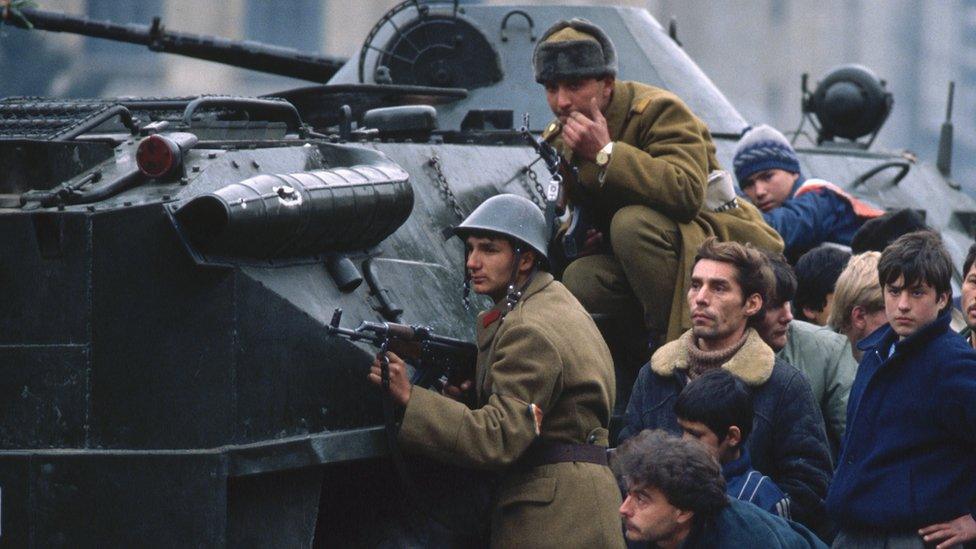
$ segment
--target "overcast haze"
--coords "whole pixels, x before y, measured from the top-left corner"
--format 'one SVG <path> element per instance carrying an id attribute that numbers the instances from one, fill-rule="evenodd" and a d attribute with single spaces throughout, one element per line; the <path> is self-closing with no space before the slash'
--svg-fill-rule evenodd
<path id="1" fill-rule="evenodd" d="M 779 0 L 653 0 L 616 3 L 647 8 L 665 27 L 674 16 L 682 45 L 750 123 L 769 123 L 787 132 L 795 129 L 800 121 L 800 78 L 809 72 L 811 89 L 830 68 L 847 63 L 864 63 L 886 82 L 895 99 L 894 111 L 876 141 L 880 147 L 915 150 L 924 160 L 934 161 L 939 128 L 944 118 L 948 81 L 956 80 L 954 177 L 970 189 L 976 181 L 976 132 L 976 0 L 923 1 L 919 0 L 828 0 L 817 2 Z M 1 28 L 0 45 L 0 95 L 178 95 L 221 92 L 256 94 L 308 84 L 173 56 L 162 57 L 137 46 L 111 44 L 68 36 Z M 37 2 L 40 7 L 124 22 L 148 23 L 154 15 L 161 15 L 167 28 L 233 38 L 246 38 L 344 56 L 356 55 L 371 25 L 396 1 L 377 0 L 344 3 L 337 0 L 229 0 L 221 2 L 199 2 L 191 0 L 57 0 Z M 566 15 L 572 17 L 572 5 L 585 2 L 545 2 L 567 4 Z"/>

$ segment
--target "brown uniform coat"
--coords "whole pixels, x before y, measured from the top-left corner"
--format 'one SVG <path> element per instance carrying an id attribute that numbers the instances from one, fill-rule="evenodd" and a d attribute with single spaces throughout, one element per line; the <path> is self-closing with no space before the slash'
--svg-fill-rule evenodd
<path id="1" fill-rule="evenodd" d="M 562 141 L 559 122 L 550 123 L 543 135 L 570 161 L 578 166 L 581 186 L 566 188 L 569 201 L 586 206 L 606 231 L 614 214 L 624 206 L 642 205 L 664 214 L 676 223 L 682 239 L 682 249 L 678 259 L 680 271 L 673 297 L 667 337 L 668 341 L 675 339 L 692 325 L 685 297 L 695 254 L 706 237 L 715 235 L 722 240 L 750 242 L 761 248 L 782 252 L 783 242 L 779 234 L 764 222 L 759 211 L 745 200 L 739 200 L 739 207 L 719 213 L 702 210 L 708 174 L 720 167 L 715 156 L 715 147 L 707 128 L 675 94 L 662 89 L 630 81 L 616 81 L 612 98 L 604 114 L 614 146 L 610 162 L 601 178 L 600 168 L 593 162 L 573 157 L 572 151 Z"/>
<path id="2" fill-rule="evenodd" d="M 405 411 L 399 437 L 403 450 L 420 453 L 451 464 L 501 472 L 492 515 L 491 547 L 623 547 L 619 516 L 620 494 L 610 469 L 591 463 L 561 463 L 525 469 L 515 463 L 536 438 L 536 425 L 528 406 L 533 403 L 543 411 L 541 437 L 558 442 L 607 444 L 607 428 L 614 400 L 614 372 L 610 353 L 592 320 L 575 298 L 546 272 L 537 273 L 512 311 L 498 320 L 498 306 L 480 315 L 478 323 L 479 352 L 476 379 L 479 407 L 474 409 L 431 391 L 415 388 Z"/>

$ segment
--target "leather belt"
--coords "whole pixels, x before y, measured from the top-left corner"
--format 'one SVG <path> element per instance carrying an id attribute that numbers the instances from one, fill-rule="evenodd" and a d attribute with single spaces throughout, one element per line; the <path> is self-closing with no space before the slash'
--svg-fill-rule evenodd
<path id="1" fill-rule="evenodd" d="M 569 462 L 581 462 L 592 463 L 604 466 L 608 466 L 606 447 L 592 444 L 566 443 L 538 439 L 530 445 L 517 462 L 520 467 L 529 468 L 545 465 Z"/>

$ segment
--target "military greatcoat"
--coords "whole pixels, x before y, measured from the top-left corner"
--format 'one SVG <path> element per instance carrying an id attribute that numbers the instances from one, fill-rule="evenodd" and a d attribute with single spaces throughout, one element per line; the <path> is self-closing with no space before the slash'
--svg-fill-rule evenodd
<path id="1" fill-rule="evenodd" d="M 644 310 L 645 321 L 650 331 L 666 333 L 666 340 L 673 340 L 692 325 L 686 299 L 694 258 L 699 246 L 709 236 L 749 243 L 778 253 L 784 248 L 781 236 L 764 222 L 757 208 L 740 199 L 737 207 L 719 213 L 703 208 L 708 175 L 720 167 L 715 156 L 715 145 L 705 124 L 672 92 L 635 82 L 616 81 L 610 102 L 604 114 L 614 144 L 609 164 L 602 171 L 594 162 L 573 156 L 573 151 L 563 143 L 559 122 L 550 123 L 542 137 L 553 144 L 567 159 L 579 168 L 579 185 L 568 184 L 567 192 L 570 203 L 583 206 L 610 240 L 614 255 L 584 257 L 571 264 L 563 281 L 592 312 L 613 313 L 622 307 L 616 296 L 620 287 L 628 288 Z M 584 276 L 572 276 L 570 269 L 585 270 Z M 661 310 L 670 311 L 666 318 L 655 319 Z"/>
<path id="2" fill-rule="evenodd" d="M 528 467 L 518 461 L 538 436 L 547 441 L 607 445 L 607 428 L 613 406 L 615 387 L 613 363 L 608 349 L 590 316 L 566 288 L 545 272 L 536 273 L 513 310 L 501 318 L 503 303 L 480 315 L 477 328 L 479 352 L 475 383 L 478 405 L 475 409 L 429 390 L 415 388 L 406 408 L 398 438 L 403 449 L 456 465 L 501 473 L 494 499 L 491 524 L 491 546 L 530 548 L 553 547 L 624 547 L 618 510 L 622 498 L 612 473 L 606 466 L 585 462 L 567 462 Z M 537 424 L 530 407 L 534 403 L 542 412 L 541 426 Z"/>

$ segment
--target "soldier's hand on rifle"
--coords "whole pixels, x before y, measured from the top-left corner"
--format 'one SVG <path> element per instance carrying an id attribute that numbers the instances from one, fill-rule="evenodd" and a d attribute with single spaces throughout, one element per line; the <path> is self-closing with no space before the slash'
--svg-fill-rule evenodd
<path id="1" fill-rule="evenodd" d="M 408 404 L 411 394 L 412 387 L 409 377 L 405 362 L 395 354 L 391 352 L 386 352 L 389 363 L 388 367 L 390 383 L 389 390 L 392 397 L 395 402 L 403 406 Z M 368 376 L 369 381 L 379 386 L 382 386 L 381 369 L 381 359 L 379 353 L 370 368 L 370 372 Z"/>
<path id="2" fill-rule="evenodd" d="M 473 381 L 469 379 L 463 381 L 460 385 L 454 385 L 446 382 L 441 393 L 448 397 L 461 402 L 467 402 L 470 397 L 470 392 L 473 387 Z"/>
<path id="3" fill-rule="evenodd" d="M 562 132 L 564 141 L 574 152 L 578 156 L 588 160 L 594 161 L 598 152 L 611 141 L 606 120 L 598 107 L 597 100 L 594 96 L 591 102 L 589 114 L 585 114 L 577 111 L 572 112 L 565 122 Z"/>

